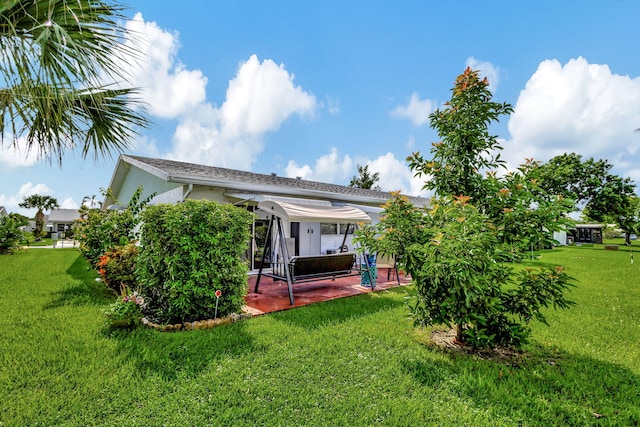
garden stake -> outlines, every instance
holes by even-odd
[[[216,290],[215,294],[216,298],[216,302],[214,318],[215,320],[217,317],[218,305],[219,299],[221,295],[221,290]]]

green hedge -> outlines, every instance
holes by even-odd
[[[140,238],[140,249],[136,267],[140,289],[147,302],[143,310],[148,319],[157,323],[167,323],[191,321],[213,318],[216,313],[216,289],[221,291],[217,311],[217,317],[240,312],[247,289],[247,263],[242,259],[250,238],[250,228],[254,215],[241,208],[209,201],[188,200],[181,204],[171,205],[164,204],[148,207],[142,214],[142,226]]]

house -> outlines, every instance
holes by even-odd
[[[8,217],[9,215],[4,206],[0,206],[0,218]]]
[[[381,206],[391,197],[389,192],[365,189],[293,178],[280,177],[275,174],[263,174],[163,159],[121,155],[116,166],[109,185],[113,197],[107,197],[103,204],[103,209],[119,208],[119,204],[126,205],[140,185],[143,189],[142,199],[156,193],[150,204],[179,203],[187,199],[203,199],[243,206],[256,214],[252,232],[252,241],[247,243],[247,256],[252,262],[251,268],[256,268],[260,257],[259,250],[265,243],[270,214],[257,208],[259,202],[272,201],[310,207],[348,206],[361,211],[370,217],[373,223],[378,222],[378,215],[382,210]],[[283,225],[287,239],[291,243],[291,255],[314,255],[330,253],[342,245],[347,222],[336,220],[332,222],[304,222],[286,221]],[[428,205],[428,199],[417,197],[409,197],[416,207]],[[346,241],[347,249],[352,250],[350,234]]]
[[[80,219],[80,214],[78,209],[52,209],[46,220],[46,232],[57,232],[60,239],[65,237],[61,234],[70,230],[76,220]]]
[[[587,243],[602,244],[603,232],[603,224],[576,224],[574,230],[570,230],[573,242],[578,243]]]

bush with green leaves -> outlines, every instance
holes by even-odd
[[[20,226],[23,225],[20,220],[8,215],[7,217],[0,217],[0,254],[9,254],[13,253],[19,249],[21,245],[21,241],[25,239],[24,233],[20,230]]]
[[[374,226],[368,226],[357,233],[357,241],[369,250],[377,252],[396,252],[401,245],[400,267],[411,275],[417,291],[409,305],[416,325],[425,326],[442,324],[456,328],[456,339],[474,347],[492,347],[498,345],[517,348],[526,342],[529,331],[528,324],[532,319],[546,323],[542,310],[547,307],[566,308],[572,303],[564,298],[564,291],[570,286],[570,279],[561,267],[526,270],[519,274],[512,274],[512,269],[506,261],[511,258],[502,249],[495,227],[488,216],[469,203],[469,197],[443,198],[435,202],[430,210],[414,208],[403,195],[396,194],[387,204],[382,220]],[[408,238],[402,245],[401,238]]]
[[[83,218],[77,223],[75,234],[76,238],[80,243],[80,250],[92,265],[97,268],[101,256],[109,249],[125,245],[138,239],[139,214],[155,194],[150,195],[145,199],[141,199],[142,187],[138,187],[127,206],[119,210],[86,209],[82,211]]]
[[[252,214],[245,209],[204,200],[189,200],[177,205],[160,205],[148,207],[142,214],[142,223],[139,254],[136,266],[139,288],[147,303],[144,312],[148,319],[156,323],[168,323],[201,320],[240,312],[247,290],[247,262],[242,259],[250,238],[250,228],[253,218]],[[215,292],[219,290],[221,294],[218,301]]]

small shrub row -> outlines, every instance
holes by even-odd
[[[178,205],[146,206],[152,196],[141,201],[142,188],[140,186],[126,208],[116,211],[89,210],[84,216],[78,231],[81,252],[97,270],[106,286],[120,296],[105,314],[112,324],[137,324],[143,314],[153,322],[165,325],[175,323],[190,322],[200,319],[214,319],[240,312],[247,289],[246,275],[247,263],[242,259],[249,239],[252,214],[243,209],[214,202],[190,200]],[[131,320],[131,315],[135,311],[140,318]],[[137,304],[143,296],[145,304]]]

